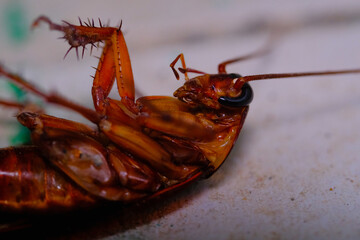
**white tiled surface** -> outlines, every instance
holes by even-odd
[[[243,130],[233,151],[221,169],[209,179],[193,185],[164,206],[154,219],[130,228],[90,235],[82,234],[88,238],[101,237],[108,239],[343,239],[358,239],[360,235],[360,156],[360,76],[350,76],[272,80],[253,83],[255,97]],[[115,25],[122,19],[131,56],[136,84],[139,94],[154,95],[170,95],[182,83],[176,81],[168,65],[178,53],[184,52],[188,66],[214,73],[220,61],[252,51],[265,42],[269,25],[285,26],[288,31],[277,43],[271,54],[266,57],[231,66],[228,70],[244,74],[302,71],[329,70],[360,67],[360,2],[356,1],[260,1],[160,1],[143,2],[133,1],[99,1],[55,2],[34,0],[23,1],[28,21],[43,13],[58,21],[63,19],[73,22],[77,21],[77,16],[110,19]],[[83,104],[91,106],[91,82],[88,76],[94,72],[89,66],[96,65],[96,59],[87,57],[77,62],[73,51],[65,61],[61,59],[68,47],[57,39],[59,33],[49,33],[45,26],[35,30],[26,44],[18,45],[11,44],[4,34],[4,26],[0,24],[0,61],[31,79],[46,89],[54,89]],[[77,116],[48,109],[51,113],[80,120]],[[1,121],[8,121],[7,112],[1,111]],[[0,9],[10,2],[2,0],[0,4]]]

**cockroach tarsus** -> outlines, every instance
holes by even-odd
[[[95,110],[84,107],[53,93],[46,93],[17,75],[0,66],[0,74],[17,85],[50,103],[65,107],[80,114],[96,126],[95,128],[90,125],[46,115],[42,109],[31,104],[0,99],[0,104],[6,107],[19,109],[18,121],[31,130],[32,142],[29,146],[11,147],[0,149],[0,208],[4,211],[15,212],[38,211],[42,212],[74,209],[86,206],[90,207],[107,201],[132,202],[156,197],[179,188],[200,178],[209,176],[217,170],[227,157],[237,138],[245,120],[253,96],[253,92],[248,82],[261,79],[284,78],[355,73],[360,73],[360,69],[333,71],[252,75],[244,76],[234,73],[227,73],[226,66],[258,55],[263,51],[219,63],[217,74],[208,74],[198,70],[186,67],[184,55],[179,54],[170,66],[178,80],[180,76],[178,70],[185,76],[185,83],[173,93],[176,98],[163,96],[148,96],[135,99],[135,89],[130,59],[121,27],[116,28],[104,26],[99,19],[99,27],[96,27],[94,21],[82,22],[77,26],[64,21],[62,25],[54,23],[47,17],[41,15],[33,24],[33,28],[43,22],[49,25],[50,29],[62,32],[70,47],[65,56],[74,48],[79,58],[78,48],[83,46],[82,57],[86,46],[97,47],[100,42],[104,43],[103,50],[95,73],[91,92]],[[120,101],[107,97],[116,81]],[[175,66],[180,59],[181,67],[176,70]],[[189,78],[188,73],[198,74],[193,78]]]

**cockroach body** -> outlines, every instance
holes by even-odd
[[[32,146],[9,147],[0,150],[0,208],[5,211],[53,211],[97,205],[105,201],[118,201],[126,203],[157,197],[202,177],[208,177],[217,170],[227,157],[237,138],[245,120],[253,94],[248,81],[275,78],[354,73],[360,73],[359,69],[340,71],[254,75],[242,77],[238,74],[225,72],[226,65],[245,58],[237,58],[220,63],[217,74],[209,74],[186,67],[184,57],[181,53],[170,65],[177,79],[179,75],[175,67],[176,61],[181,60],[182,67],[178,70],[185,75],[185,84],[173,93],[176,98],[161,96],[146,96],[135,100],[135,89],[129,55],[121,28],[114,28],[105,26],[95,27],[93,22],[83,24],[80,19],[80,27],[66,22],[62,25],[52,23],[47,17],[41,16],[33,23],[34,27],[43,22],[49,24],[51,30],[61,31],[70,45],[70,50],[74,48],[78,55],[78,47],[93,46],[104,41],[103,51],[99,61],[93,81],[92,94],[95,110],[88,109],[72,102],[57,94],[48,94],[16,75],[0,66],[0,74],[26,90],[42,98],[47,102],[65,107],[82,115],[96,126],[96,128],[80,123],[47,115],[33,105],[1,100],[0,105],[19,109],[18,121],[32,131]],[[115,100],[108,97],[115,80],[121,100]],[[188,72],[199,74],[189,80]]]

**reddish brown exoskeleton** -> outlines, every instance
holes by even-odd
[[[0,150],[0,208],[7,211],[47,211],[77,208],[81,206],[90,206],[107,201],[130,202],[154,197],[178,188],[201,177],[210,176],[224,162],[235,142],[243,125],[253,94],[249,81],[263,79],[333,74],[360,73],[360,69],[340,71],[257,75],[243,77],[238,74],[227,73],[225,68],[228,64],[249,58],[259,53],[220,63],[217,74],[208,74],[186,67],[183,55],[181,53],[170,65],[178,79],[179,75],[174,67],[179,58],[183,64],[179,70],[185,75],[185,84],[176,90],[173,97],[153,96],[142,97],[135,100],[135,88],[129,55],[121,28],[104,27],[99,20],[100,27],[94,27],[94,21],[76,26],[66,22],[62,25],[54,24],[46,17],[39,17],[32,26],[36,26],[41,22],[47,23],[51,29],[63,32],[65,38],[78,55],[78,47],[83,47],[83,54],[86,45],[94,46],[100,42],[104,42],[103,50],[93,81],[92,94],[95,111],[73,103],[58,95],[45,93],[18,76],[0,67],[0,74],[28,91],[41,97],[48,102],[66,107],[79,113],[96,125],[96,128],[80,123],[47,115],[32,105],[0,100],[0,104],[20,109],[17,120],[32,131],[32,146],[11,147]],[[116,79],[120,100],[115,100],[107,97]],[[187,72],[198,73],[196,77],[189,79]]]

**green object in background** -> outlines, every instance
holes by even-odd
[[[2,8],[3,21],[1,21],[4,25],[4,29],[6,29],[6,34],[10,39],[12,42],[17,43],[22,43],[27,40],[28,35],[29,31],[29,23],[27,20],[25,12],[25,8],[22,4],[22,1],[12,0],[7,2],[9,3],[4,4],[3,10]]]
[[[9,143],[12,145],[20,145],[29,144],[31,141],[31,137],[30,130],[19,123],[18,122],[17,130],[16,134],[13,135],[9,137]]]
[[[16,133],[9,137],[9,144],[12,145],[18,145],[29,144],[31,141],[31,137],[30,130],[19,123],[17,121],[16,129]],[[26,92],[17,86],[11,83],[7,83],[7,87],[11,93],[13,93],[17,102],[24,102],[26,98]]]
[[[20,88],[16,85],[12,83],[8,82],[7,84],[7,88],[13,93],[15,97],[18,102],[24,102],[26,98],[26,92]]]
[[[6,36],[10,39],[11,43],[18,44],[22,44],[28,39],[29,27],[29,22],[26,16],[26,7],[22,4],[25,2],[18,0],[11,0],[4,4],[2,10],[1,8],[2,21],[0,21],[3,25],[2,29],[5,29]],[[30,131],[24,126],[17,122],[16,129],[16,133],[9,137],[8,141],[10,145],[17,145],[26,144],[30,143],[31,139]],[[12,83],[7,83],[6,87],[15,97],[16,101],[20,102],[24,102],[26,98],[26,92]]]

